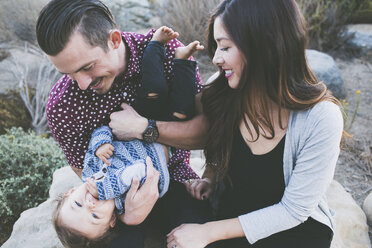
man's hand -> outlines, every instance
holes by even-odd
[[[95,155],[103,161],[106,165],[110,165],[110,162],[106,159],[108,159],[113,155],[114,147],[110,143],[106,143],[104,144],[103,144],[96,150]]]
[[[145,130],[148,124],[147,119],[139,115],[132,107],[127,104],[123,103],[121,106],[123,110],[116,112],[112,113],[110,116],[111,121],[110,121],[109,125],[112,130],[112,132],[119,140],[123,140],[142,139],[142,134]]]
[[[159,196],[158,187],[159,176],[160,176],[159,172],[154,169],[151,159],[147,156],[146,163],[147,167],[146,174],[146,180],[143,184],[139,190],[139,179],[136,177],[133,178],[131,187],[127,193],[125,204],[125,214],[119,218],[126,224],[129,225],[137,225],[143,222],[148,215],[151,211],[157,200]]]

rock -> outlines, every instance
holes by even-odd
[[[79,185],[81,181],[69,167],[65,167],[55,171],[53,175],[53,182],[49,193],[51,198],[37,207],[24,211],[21,216],[14,225],[12,234],[8,241],[3,244],[2,248],[62,248],[52,225],[52,213],[55,207],[54,197],[66,191],[71,187]],[[335,220],[335,233],[331,248],[370,248],[370,241],[368,235],[368,228],[365,215],[352,198],[343,188],[340,184],[334,181],[331,185],[327,192],[330,207],[336,211]],[[200,156],[201,151],[195,151],[191,160],[192,167],[199,169],[201,173],[204,162],[204,158]],[[153,235],[150,235],[146,242],[146,247],[158,247],[153,244],[161,244],[161,240]],[[150,234],[155,230],[150,229]]]
[[[349,193],[347,193],[343,187],[337,181],[333,181],[329,188],[327,192],[328,203],[331,209],[335,211],[334,221],[335,223],[335,230],[334,237],[332,243],[331,248],[371,248],[371,243],[368,234],[368,226],[366,222],[366,217],[363,211],[356,203]]]
[[[342,78],[340,70],[332,57],[324,53],[314,50],[306,49],[306,54],[310,67],[316,75],[319,81],[323,81],[332,92],[334,96],[338,98],[338,99],[342,99],[346,97],[346,92],[344,86],[344,82]]]
[[[128,0],[124,1],[120,0],[103,0],[104,4],[106,4],[111,11],[115,18],[116,23],[119,28],[124,31],[135,31],[143,29],[150,29],[150,21],[153,16],[152,12],[150,8],[150,4],[148,0]]]
[[[20,217],[17,221],[13,227],[13,231],[11,237],[3,244],[2,248],[25,248],[23,247],[32,248],[63,248],[62,244],[60,243],[55,231],[52,225],[52,214],[55,204],[53,200],[50,199],[45,202],[39,205],[38,207],[29,209],[22,213]]]
[[[10,56],[10,52],[6,50],[2,49],[0,49],[0,62]]]
[[[3,244],[2,248],[61,248],[63,247],[58,238],[52,223],[52,214],[56,203],[53,199],[60,194],[65,192],[69,189],[82,183],[78,176],[74,173],[70,167],[64,167],[55,171],[53,175],[53,182],[49,193],[51,198],[41,204],[37,207],[29,209],[23,212],[20,217],[14,225],[11,237]]]
[[[353,25],[348,25],[347,30],[348,28],[348,33],[354,33],[354,37],[350,41],[351,44],[361,49],[363,55],[367,54],[372,55],[372,24],[357,24]]]
[[[364,201],[363,206],[362,205],[363,210],[366,215],[368,222],[372,224],[372,193],[371,191]]]
[[[83,182],[81,180],[72,169],[68,166],[56,170],[53,174],[53,179],[52,184],[49,191],[49,195],[51,199],[55,199],[59,194],[66,192],[71,188],[79,185]]]

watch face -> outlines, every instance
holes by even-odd
[[[158,131],[156,127],[152,126],[153,127],[148,127],[143,134],[143,140],[147,142],[151,143],[156,141],[159,135]]]

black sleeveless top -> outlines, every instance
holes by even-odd
[[[284,193],[285,187],[283,168],[283,159],[285,140],[285,135],[274,149],[267,153],[262,155],[254,155],[244,140],[239,130],[234,135],[232,150],[228,173],[224,181],[225,190],[219,202],[218,206],[217,219],[235,218],[241,215],[279,203]],[[295,240],[302,242],[308,243],[309,247],[329,247],[332,236],[332,232],[329,227],[309,217],[307,221],[293,228],[273,235],[256,243],[252,247],[290,247],[287,242],[291,243]],[[245,237],[236,239],[228,240],[217,242],[217,247],[232,247],[236,248],[241,247],[251,247]],[[306,247],[304,246],[299,246],[295,245],[295,247]],[[315,246],[313,242],[318,242]]]
[[[283,195],[285,187],[283,169],[283,159],[285,135],[274,149],[267,153],[262,155],[254,155],[244,140],[240,131],[236,131],[234,138],[228,175],[229,180],[225,183],[227,192],[224,196],[220,208],[220,214],[227,218],[234,217],[278,203],[281,199]]]

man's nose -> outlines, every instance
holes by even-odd
[[[92,81],[92,79],[89,75],[82,73],[78,72],[72,76],[73,80],[75,80],[76,81],[78,85],[81,90],[87,90]]]

